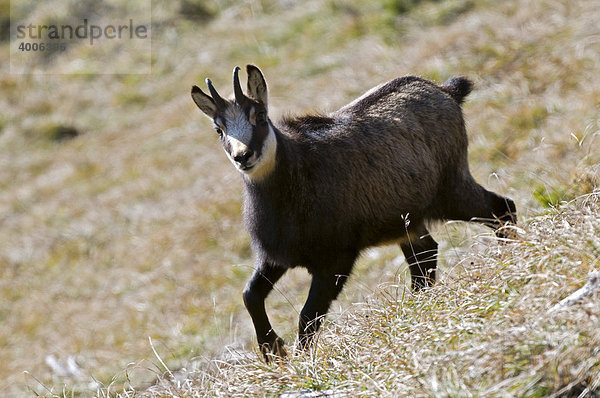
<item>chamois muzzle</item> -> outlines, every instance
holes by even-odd
[[[250,158],[254,155],[254,151],[250,149],[248,149],[248,150],[244,152],[233,157],[234,161],[236,161],[240,166],[241,170],[246,170],[252,168],[253,165],[249,165],[248,162]]]

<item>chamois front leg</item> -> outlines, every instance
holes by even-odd
[[[299,320],[299,349],[306,350],[311,344],[329,309],[331,302],[337,298],[348,278],[352,262],[346,271],[340,273],[332,271],[316,273],[313,273],[312,280],[307,300],[301,312]]]
[[[284,341],[273,330],[265,310],[265,300],[275,284],[287,270],[286,268],[273,266],[268,263],[261,263],[256,269],[254,273],[244,289],[243,296],[245,305],[252,319],[256,333],[259,347],[267,363],[269,363],[271,354],[280,357],[285,357]]]

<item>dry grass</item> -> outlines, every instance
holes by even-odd
[[[253,362],[235,366],[222,365],[218,374],[198,369],[180,390],[201,396],[214,384],[258,394],[302,387],[348,389],[373,394],[388,384],[426,394],[448,395],[499,388],[492,396],[522,391],[527,382],[533,391],[554,390],[580,378],[564,375],[577,368],[576,347],[545,349],[558,339],[585,339],[579,334],[568,335],[580,318],[552,315],[567,326],[530,354],[535,364],[510,360],[528,356],[506,340],[524,326],[538,344],[547,331],[536,332],[532,322],[539,307],[550,303],[518,301],[536,293],[525,290],[528,268],[514,276],[518,250],[545,270],[539,275],[557,275],[556,288],[544,300],[558,299],[582,282],[590,265],[566,266],[560,236],[539,243],[535,223],[544,223],[553,231],[565,226],[555,211],[539,221],[533,217],[566,200],[591,192],[598,183],[600,115],[600,2],[596,0],[488,1],[306,1],[197,2],[189,0],[153,4],[153,75],[9,75],[7,62],[0,65],[0,380],[5,396],[30,396],[32,391],[44,395],[109,395],[129,387],[138,391],[164,371],[147,337],[169,369],[210,362],[231,350],[243,353],[255,346],[252,328],[239,294],[253,267],[247,236],[240,225],[240,179],[223,154],[208,124],[190,101],[189,88],[209,75],[222,92],[228,90],[232,66],[253,62],[263,67],[271,89],[272,114],[277,117],[290,110],[335,109],[379,82],[410,73],[441,80],[453,75],[466,75],[476,80],[476,89],[465,106],[473,174],[487,187],[515,198],[523,220],[531,220],[522,239],[534,244],[511,243],[498,248],[501,257],[488,256],[497,246],[480,228],[446,223],[434,233],[442,245],[443,283],[420,298],[403,291],[404,264],[395,247],[367,251],[334,309],[316,355],[309,361],[298,357],[280,369]],[[297,314],[306,295],[307,275],[299,270],[281,282],[282,295],[272,295],[268,303],[273,320],[288,342],[294,339]],[[451,301],[456,309],[473,305],[471,332],[452,342],[459,321],[434,327],[453,317]],[[63,363],[73,355],[84,376],[59,376],[43,360],[52,353]],[[76,48],[63,58],[39,64],[54,74],[81,54]],[[396,353],[417,345],[425,349],[423,357],[395,357],[381,347],[398,347]],[[43,17],[45,10],[66,10],[78,2],[52,0],[34,12]],[[82,133],[77,139],[57,142],[55,133],[71,127]],[[488,354],[506,365],[486,370],[479,365]],[[116,53],[115,62],[136,64],[136,54]],[[563,358],[566,365],[539,368],[546,358]],[[581,246],[579,256],[598,259],[591,246]],[[489,299],[498,301],[487,313],[475,310]],[[488,338],[503,341],[496,353],[486,347]],[[486,284],[499,287],[484,294],[472,289]],[[6,20],[6,2],[0,0],[0,23]],[[471,358],[481,357],[474,365],[460,355],[466,348]],[[196,19],[180,14],[182,8],[200,13]],[[453,278],[454,273],[472,281],[471,286]],[[448,303],[435,298],[445,288]],[[411,330],[428,330],[431,334],[419,336]],[[366,316],[375,307],[382,317]],[[404,319],[408,311],[423,318]],[[265,380],[252,386],[253,375]],[[387,318],[400,327],[386,327]],[[518,308],[506,308],[509,298]],[[215,381],[215,374],[231,378]]]
[[[600,392],[600,292],[564,309],[552,311],[554,305],[586,282],[586,275],[600,268],[600,190],[533,220],[515,232],[515,238],[507,242],[490,241],[482,253],[463,257],[462,262],[469,263],[462,271],[448,270],[439,284],[423,293],[416,294],[406,289],[403,279],[382,285],[366,300],[331,316],[314,351],[306,354],[297,353],[276,365],[265,365],[253,355],[244,354],[236,359],[191,362],[192,368],[173,377],[165,375],[159,384],[144,392],[141,396],[256,396],[280,394],[284,392],[314,390],[337,396],[508,396],[531,397],[554,396],[594,396]]]

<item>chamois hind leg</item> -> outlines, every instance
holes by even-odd
[[[432,286],[436,279],[436,273],[438,246],[437,242],[430,235],[423,222],[419,222],[409,226],[407,236],[400,242],[400,246],[409,265],[411,276],[411,287],[415,290],[419,290],[423,288]]]
[[[287,356],[284,347],[284,342],[273,330],[265,310],[265,300],[275,284],[287,270],[285,267],[277,267],[265,262],[259,265],[244,289],[243,294],[244,303],[252,319],[256,333],[259,347],[267,363],[270,361],[270,354],[282,357]]]
[[[336,299],[348,278],[356,256],[346,256],[340,255],[335,261],[341,266],[334,266],[324,267],[316,271],[312,271],[312,280],[307,300],[301,312],[299,320],[299,349],[304,350],[310,346],[328,311],[332,301]]]
[[[455,190],[453,194],[445,200],[446,213],[445,216],[449,219],[479,222],[496,230],[496,234],[500,237],[504,237],[504,233],[500,229],[510,223],[517,224],[517,216],[516,207],[514,203],[511,199],[487,190],[470,178],[463,186]]]

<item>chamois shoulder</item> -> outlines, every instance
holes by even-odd
[[[335,119],[329,116],[321,114],[308,114],[310,115],[294,116],[286,116],[281,120],[282,124],[295,129],[301,129],[305,128],[312,129],[316,129],[329,128],[335,123]]]
[[[280,124],[287,132],[297,136],[313,135],[317,134],[319,135],[331,130],[336,125],[336,119],[330,116],[321,114],[308,114],[310,115],[294,116],[285,116],[280,122]]]

